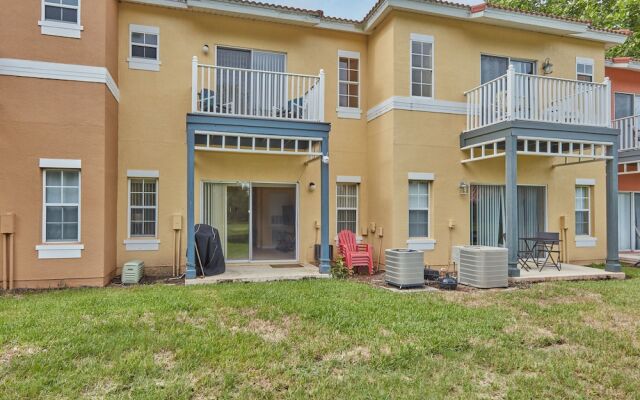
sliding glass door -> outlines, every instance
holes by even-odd
[[[504,247],[506,239],[505,216],[506,212],[505,189],[504,185],[472,185],[470,193],[471,210],[470,208],[471,221],[470,244],[475,245],[481,245],[499,247]],[[518,237],[530,237],[545,230],[546,220],[546,188],[539,186],[518,186]]]
[[[623,251],[640,250],[640,193],[619,193],[618,197],[619,211],[618,215],[619,245],[619,250]]]
[[[295,260],[297,256],[297,194],[295,185],[279,185],[248,183],[229,183],[203,182],[201,197],[201,222],[217,228],[219,232],[225,257],[229,261],[266,261]]]

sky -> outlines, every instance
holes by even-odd
[[[376,0],[261,0],[265,2],[314,10],[323,10],[325,15],[358,20],[362,19],[371,8],[375,4]],[[483,1],[479,0],[455,0],[455,2],[467,4],[476,4]]]

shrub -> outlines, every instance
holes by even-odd
[[[337,279],[345,279],[349,277],[352,273],[352,271],[348,269],[346,265],[342,256],[338,256],[336,260],[332,265],[331,270],[332,276]]]

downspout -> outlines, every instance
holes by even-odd
[[[2,288],[5,290],[12,290],[14,287],[14,245],[15,223],[15,215],[12,213],[7,213],[0,216],[0,234],[2,234],[2,266],[3,284]]]

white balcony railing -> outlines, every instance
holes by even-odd
[[[511,120],[523,120],[556,123],[610,127],[610,85],[607,78],[603,84],[516,73],[511,65],[506,74],[492,81],[488,82],[465,93],[467,101],[467,131]]]
[[[635,116],[632,116],[616,119],[612,121],[612,127],[619,130],[619,136],[620,140],[619,147],[619,151],[626,150],[636,149],[640,148],[640,114]]]
[[[318,76],[278,72],[265,71],[200,64],[196,56],[192,59],[192,112],[230,116],[323,122],[324,118],[324,72],[321,70]]]

